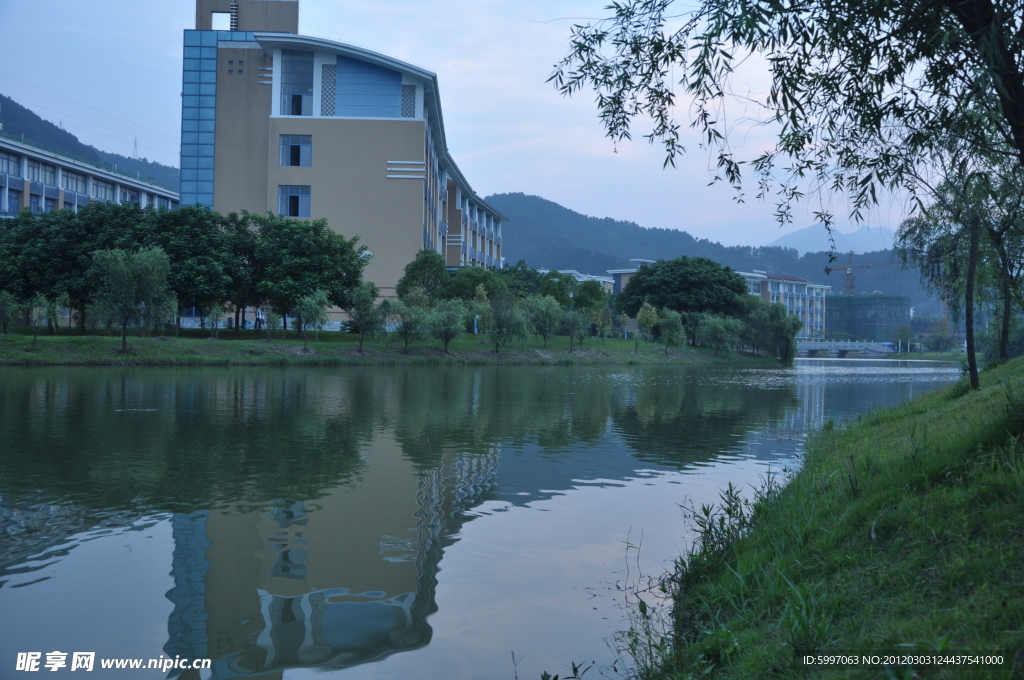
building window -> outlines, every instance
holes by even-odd
[[[42,183],[52,186],[56,186],[56,167],[51,165],[43,165],[42,166]]]
[[[27,177],[30,181],[41,182],[41,165],[39,161],[33,160],[27,160]]]
[[[75,203],[65,202],[64,205],[64,209],[66,210],[70,210],[74,211],[75,209]]]
[[[42,197],[38,195],[34,194],[30,194],[29,205],[31,212],[36,213],[42,212]]]
[[[279,185],[279,214],[283,216],[294,217],[310,217],[311,211],[311,205],[310,186],[306,185]]]
[[[298,166],[307,167],[311,166],[312,142],[312,135],[280,135],[280,143],[279,164],[282,166]]]
[[[111,202],[115,200],[114,192],[114,188],[113,184],[99,180],[94,179],[92,183],[92,196],[98,200]]]
[[[120,189],[120,199],[121,203],[128,203],[130,202],[139,203],[139,192],[138,190],[122,186]]]
[[[81,174],[65,170],[62,174],[62,186],[64,190],[84,194],[86,191],[86,177]]]
[[[313,53],[309,52],[289,50],[282,50],[282,59],[281,70],[282,74],[280,115],[312,116],[313,84]]]
[[[49,212],[53,211],[57,209],[57,200],[49,198],[45,198],[44,205],[44,211]]]
[[[20,211],[21,192],[13,189],[8,189],[8,202],[7,211],[11,213]]]
[[[21,173],[20,164],[20,156],[0,151],[0,173],[2,173],[15,176],[20,177]]]

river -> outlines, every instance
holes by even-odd
[[[542,670],[564,674],[569,661],[594,662],[593,674],[615,675],[620,666],[607,642],[624,624],[623,591],[639,577],[664,572],[692,541],[678,505],[710,503],[729,480],[749,489],[770,471],[796,470],[807,434],[830,418],[841,421],[946,385],[958,379],[958,366],[931,362],[808,359],[791,368],[709,367],[611,367],[125,368],[0,369],[0,678],[12,676],[18,652],[69,652],[95,652],[94,678],[135,678],[130,671],[101,669],[101,659],[210,658],[210,670],[169,670],[163,678],[305,678],[330,673],[341,680],[416,678],[426,680],[539,678]]]

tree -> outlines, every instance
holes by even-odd
[[[236,310],[249,307],[260,308],[263,312],[265,328],[269,341],[275,328],[271,328],[270,321],[272,315],[280,321],[272,306],[259,292],[258,285],[264,278],[263,267],[264,263],[257,256],[257,248],[259,241],[259,233],[251,215],[246,212],[240,213],[231,213],[224,217],[222,222],[225,235],[226,258],[225,270],[228,275],[227,299]]]
[[[18,308],[17,302],[12,293],[5,290],[0,290],[0,327],[2,327],[3,334],[7,335],[8,325],[13,324]]]
[[[627,328],[630,318],[630,317],[624,313],[620,313],[615,319],[618,327],[623,333],[623,339],[627,338],[626,337]]]
[[[505,283],[510,293],[518,297],[523,298],[539,294],[540,290],[541,275],[537,270],[529,266],[524,260],[520,260],[514,265],[497,270],[497,274]]]
[[[395,331],[403,343],[403,351],[408,355],[410,343],[420,339],[426,328],[426,310],[421,307],[409,304],[401,300],[394,300],[389,302],[385,312],[389,318],[397,320],[397,327]]]
[[[739,344],[742,325],[738,320],[715,314],[704,314],[696,333],[696,339],[698,344],[715,348],[717,354],[723,348],[730,350]]]
[[[592,312],[591,317],[591,322],[597,330],[598,334],[601,338],[603,344],[613,325],[613,318],[611,310],[607,305],[601,305]]]
[[[746,286],[742,278],[729,268],[706,258],[682,256],[673,260],[662,260],[641,266],[637,273],[632,276],[617,299],[620,310],[632,316],[636,315],[645,301],[656,307],[672,309],[679,312],[734,313],[740,309],[742,299],[747,296]]]
[[[40,293],[36,293],[29,301],[26,306],[28,314],[29,320],[33,327],[33,336],[32,351],[36,350],[37,339],[40,331],[46,321],[49,304],[49,300],[45,296]]]
[[[667,356],[670,345],[678,345],[685,341],[685,335],[681,315],[676,311],[669,309],[663,309],[661,316],[657,323],[662,341],[665,343],[665,353]]]
[[[741,164],[730,148],[730,130],[745,134],[723,110],[723,102],[733,91],[729,83],[739,63],[756,54],[769,65],[771,84],[765,96],[755,101],[766,114],[760,122],[776,121],[776,145],[752,161],[762,195],[776,187],[779,220],[789,220],[791,203],[809,191],[849,193],[854,217],[876,200],[879,188],[901,187],[914,191],[916,180],[908,171],[927,158],[947,133],[978,149],[1008,148],[1019,166],[1024,163],[1024,52],[1020,46],[1024,0],[930,0],[780,3],[769,0],[700,0],[691,11],[670,0],[626,0],[612,4],[614,16],[594,24],[573,27],[570,51],[550,78],[563,94],[570,95],[589,85],[597,91],[598,112],[606,131],[613,140],[629,139],[631,121],[638,116],[651,117],[654,127],[647,137],[664,145],[668,165],[684,150],[675,116],[676,92],[684,92],[692,104],[691,119],[725,179],[738,188],[741,184]],[[815,216],[829,224],[832,217],[824,205]]]
[[[282,313],[292,311],[300,298],[321,289],[325,291],[331,303],[342,308],[348,307],[350,294],[360,283],[365,260],[360,255],[366,247],[357,248],[358,236],[348,239],[330,230],[326,219],[304,220],[269,215],[250,217],[257,229],[257,237],[253,254],[260,276],[255,289],[262,298],[269,300],[275,310]]]
[[[304,340],[304,349],[308,349],[308,337],[304,330],[312,328],[320,331],[329,320],[326,310],[330,304],[326,293],[322,290],[317,290],[312,293],[301,298],[297,302],[295,307],[296,313],[301,322],[299,332]]]
[[[540,279],[539,291],[540,295],[553,297],[562,307],[567,308],[573,306],[573,299],[578,283],[574,277],[554,271],[550,271]]]
[[[572,305],[574,308],[582,310],[593,310],[603,306],[607,306],[609,296],[600,282],[592,279],[589,279],[582,282],[577,286],[573,296]]]
[[[896,330],[892,341],[903,351],[910,347],[914,337],[912,329],[909,325],[901,325]]]
[[[574,352],[574,341],[578,336],[584,326],[589,325],[589,317],[584,311],[572,309],[569,309],[564,312],[563,319],[564,328],[570,340],[569,354]]]
[[[492,271],[481,267],[463,267],[447,280],[439,296],[445,299],[458,299],[469,301],[477,298],[477,288],[482,285],[490,299],[500,294],[507,292],[507,287],[504,281]]]
[[[443,342],[445,354],[449,353],[449,343],[465,331],[466,325],[467,308],[463,301],[455,299],[453,300],[445,300],[438,302],[428,315],[427,324],[432,335]]]
[[[642,304],[636,314],[636,317],[638,326],[643,332],[645,339],[649,339],[650,333],[657,323],[658,319],[658,315],[656,309],[649,303],[645,301]],[[638,338],[635,342],[634,352],[637,353],[638,347]]]
[[[153,247],[130,253],[120,249],[98,250],[93,256],[93,269],[97,284],[94,302],[102,316],[115,320],[121,328],[122,345],[119,353],[129,353],[126,342],[127,328],[130,323],[141,323],[146,308],[160,308],[162,300],[168,300],[167,276],[170,268],[169,260],[160,248]]]
[[[379,288],[372,282],[363,282],[352,292],[350,304],[346,311],[349,317],[349,326],[352,331],[358,333],[360,338],[359,349],[362,350],[365,333],[375,333],[381,329],[383,320],[380,308],[376,306],[376,301],[379,295]]]
[[[501,348],[511,345],[515,340],[527,337],[529,333],[529,321],[521,309],[518,299],[511,295],[506,294],[492,300],[492,316],[489,335],[495,347],[496,354],[500,354]]]
[[[422,249],[417,254],[414,260],[405,266],[403,275],[397,284],[396,293],[399,298],[404,298],[413,287],[420,287],[432,300],[439,294],[447,281],[448,277],[445,259],[440,253],[430,249]]]
[[[550,338],[553,337],[562,324],[563,318],[563,309],[554,298],[550,296],[531,295],[524,300],[525,311],[536,333],[543,338],[544,347],[547,347]]]

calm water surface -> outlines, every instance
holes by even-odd
[[[658,574],[691,542],[677,504],[709,502],[728,481],[754,485],[767,470],[796,466],[806,433],[828,418],[843,419],[941,387],[958,378],[956,365],[921,362],[800,360],[795,368],[548,367],[291,369],[0,369],[0,679],[12,676],[18,651],[95,651],[98,658],[210,657],[213,672],[169,672],[178,678],[300,678],[329,672],[339,678],[538,678],[542,669],[561,673],[568,661],[592,660],[610,676],[613,658],[604,641],[623,626],[622,586],[636,575],[637,558],[625,543],[640,544],[639,569]],[[126,677],[130,672],[97,670],[90,677]]]

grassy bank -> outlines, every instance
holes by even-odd
[[[673,347],[666,356],[663,345],[642,343],[636,355],[633,340],[611,339],[589,339],[569,353],[569,337],[554,337],[547,347],[538,339],[520,343],[498,354],[484,336],[463,336],[452,342],[446,354],[438,341],[423,341],[412,344],[407,354],[400,344],[389,344],[382,339],[366,340],[363,351],[358,348],[358,337],[349,334],[323,332],[309,334],[308,350],[304,349],[304,341],[290,333],[269,342],[260,334],[249,331],[236,335],[232,330],[221,330],[219,339],[210,340],[208,331],[183,331],[180,337],[130,337],[128,343],[131,354],[119,354],[120,338],[112,336],[39,335],[34,351],[32,335],[13,333],[0,336],[0,365],[382,365],[405,364],[683,364],[742,362],[777,363],[773,360],[751,355],[721,355],[705,348]]]
[[[635,618],[634,650],[658,668],[651,677],[748,679],[774,677],[843,678],[1024,678],[1024,406],[1024,359],[984,370],[981,391],[969,392],[961,384],[864,416],[844,427],[829,425],[809,443],[803,467],[785,487],[764,489],[752,505],[725,491],[720,509],[693,513],[700,532],[699,547],[668,582],[676,595],[672,617],[673,633],[659,644],[641,633],[650,614],[646,607]],[[1003,666],[912,666],[806,667],[798,661],[802,656],[845,652],[903,654],[1002,653]]]

